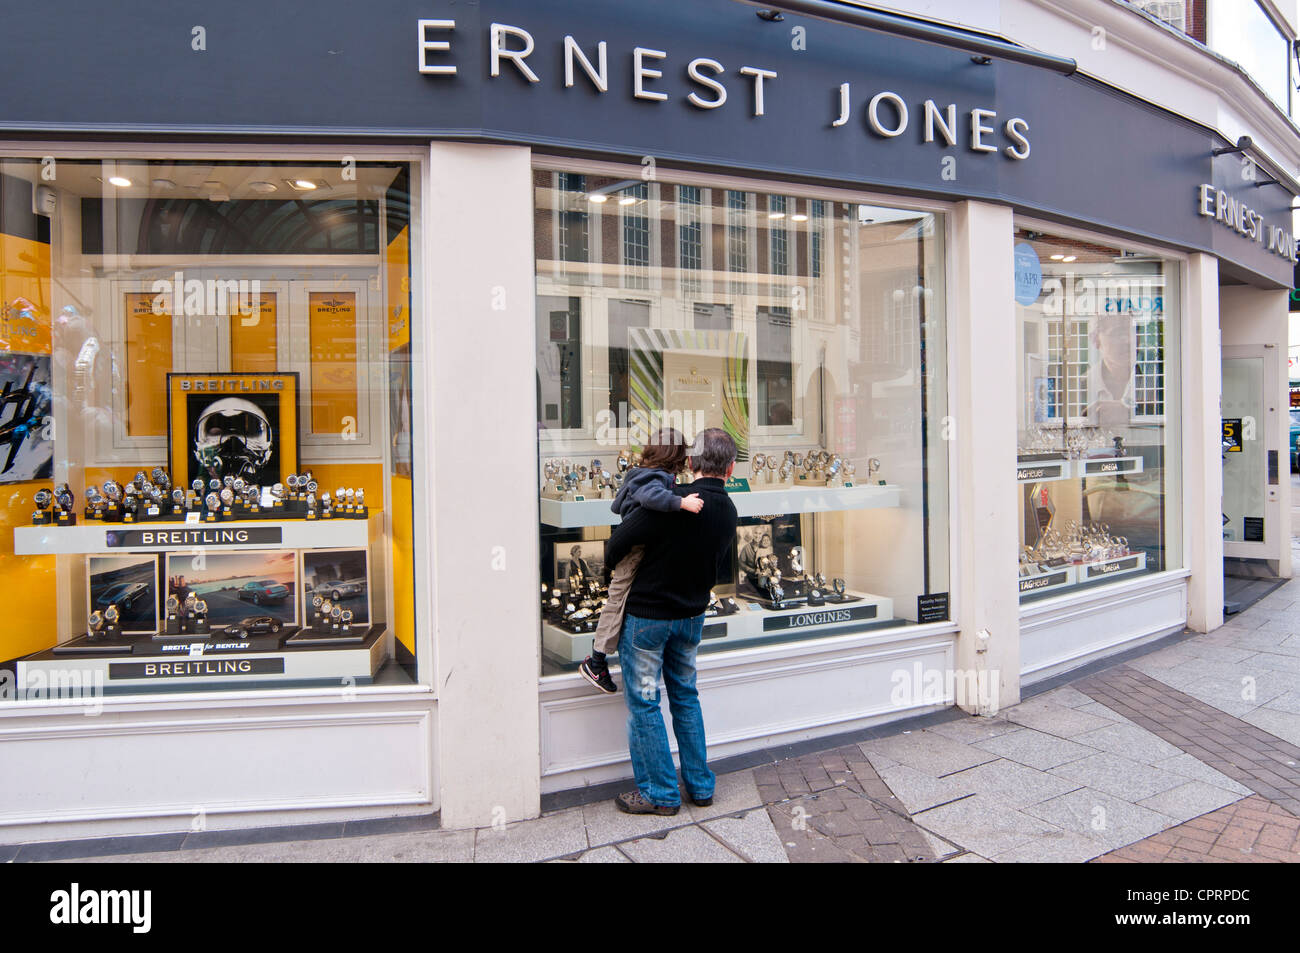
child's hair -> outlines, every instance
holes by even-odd
[[[642,467],[659,469],[675,474],[683,469],[688,454],[688,450],[683,435],[674,428],[663,428],[656,433],[643,449],[640,463]]]

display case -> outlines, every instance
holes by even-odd
[[[1016,275],[1021,406],[1015,480],[1020,492],[1018,589],[1022,603],[1177,567],[1181,560],[1180,480],[1178,443],[1180,294],[1178,262],[1139,252],[1023,228],[1017,232]]]
[[[652,182],[615,167],[544,162],[535,169],[536,223],[541,637],[544,673],[565,672],[589,654],[606,599],[605,542],[618,519],[609,506],[651,433],[673,427],[689,441],[708,426],[724,428],[738,446],[737,464],[727,488],[740,518],[728,569],[715,582],[704,626],[704,651],[877,630],[948,619],[947,446],[941,431],[946,412],[946,350],[943,291],[945,219],[934,211],[876,206],[851,197],[749,188],[660,170]]]
[[[6,318],[34,333],[5,335],[5,392],[31,396],[13,458],[0,480],[11,485],[0,582],[16,612],[0,641],[0,661],[14,673],[19,699],[44,698],[74,683],[97,694],[368,684],[386,669],[397,682],[419,677],[410,622],[414,592],[409,560],[394,555],[410,534],[410,447],[411,169],[405,162],[120,159],[6,160],[0,164],[5,228],[27,221],[28,236],[3,235],[0,282]]]

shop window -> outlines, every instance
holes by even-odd
[[[706,177],[660,173],[645,192],[631,192],[634,176],[535,168],[540,526],[544,673],[570,671],[590,652],[602,605],[604,544],[617,520],[608,505],[652,428],[674,426],[689,440],[704,427],[723,426],[740,448],[732,491],[742,522],[728,566],[717,580],[705,630],[704,651],[839,634],[869,632],[948,618],[948,445],[937,433],[946,411],[943,217],[932,213],[713,186]],[[623,251],[610,257],[592,248],[589,269],[566,268],[552,239],[551,217],[579,177],[591,234],[615,236]],[[650,235],[651,287],[628,284],[647,260],[630,252],[634,235]],[[646,205],[620,204],[615,195],[647,196]],[[661,261],[654,250],[661,234],[670,238]],[[888,538],[888,548],[866,542]]]
[[[5,385],[43,396],[39,419],[0,478],[9,485],[0,536],[0,580],[11,604],[0,653],[22,697],[42,697],[59,681],[102,694],[368,684],[420,680],[416,651],[413,480],[418,459],[411,431],[411,386],[425,371],[413,355],[412,183],[420,179],[405,161],[154,159],[32,159],[0,162],[4,201],[0,290],[6,313],[17,307],[35,334],[23,343],[6,334],[0,363]],[[38,189],[49,217],[32,213]]]
[[[1020,392],[1018,482],[1021,488],[1019,585],[1022,601],[1037,600],[1182,566],[1178,411],[1179,263],[1103,244],[1066,239],[1022,227],[1017,233],[1017,300]]]

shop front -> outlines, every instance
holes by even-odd
[[[659,8],[489,0],[470,7],[440,2],[378,12],[336,2],[310,26],[270,9],[253,31],[237,4],[191,26],[161,5],[138,25],[176,81],[165,97],[94,44],[101,13],[59,27],[86,38],[87,58],[50,81],[25,79],[40,50],[7,42],[0,110],[0,340],[3,509],[0,741],[11,769],[0,786],[0,821],[10,840],[439,813],[448,828],[497,824],[536,815],[542,795],[629,776],[621,699],[595,694],[577,673],[601,616],[611,499],[655,431],[725,428],[740,449],[731,491],[741,526],[707,613],[699,679],[715,758],[953,706],[986,715],[1018,701],[1022,685],[1166,633],[1222,623],[1222,561],[1232,531],[1277,543],[1290,481],[1268,481],[1288,420],[1266,381],[1280,379],[1295,246],[1285,185],[1256,185],[1216,133],[1074,74],[1070,62],[971,37],[905,35],[828,3],[776,23],[731,0]],[[1236,413],[1261,495],[1231,494],[1220,388],[1261,401]],[[30,10],[14,35],[54,35],[47,13]],[[1289,576],[1288,547],[1268,555]]]

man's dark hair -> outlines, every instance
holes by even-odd
[[[708,428],[698,434],[690,454],[690,464],[692,469],[704,476],[721,478],[725,476],[727,469],[736,459],[737,449],[733,439],[721,428]]]

